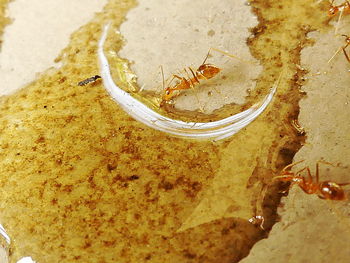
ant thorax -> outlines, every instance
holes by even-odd
[[[291,181],[293,183],[298,184],[305,183],[305,179],[303,177],[299,176],[294,176]]]

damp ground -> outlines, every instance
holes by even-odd
[[[58,59],[62,64],[61,68],[48,71],[27,87],[7,97],[2,97],[0,117],[1,141],[0,189],[2,198],[0,220],[13,240],[11,247],[11,262],[28,255],[39,262],[165,262],[237,262],[248,254],[252,246],[266,235],[278,218],[276,211],[281,196],[279,186],[272,183],[272,178],[286,165],[290,163],[305,139],[291,124],[298,118],[300,101],[304,93],[300,89],[306,72],[300,69],[300,50],[313,43],[305,35],[312,30],[328,31],[327,2],[316,5],[311,1],[292,1],[251,1],[247,8],[257,15],[259,24],[253,28],[247,42],[251,53],[261,64],[262,70],[256,81],[256,87],[249,92],[243,104],[226,105],[224,114],[239,111],[263,98],[283,70],[283,76],[275,98],[266,111],[250,125],[233,137],[223,142],[193,141],[172,137],[144,126],[130,118],[110,98],[99,81],[87,86],[77,86],[77,82],[99,73],[96,50],[103,25],[112,20],[116,29],[123,22],[126,15],[137,3],[130,1],[110,1],[92,21],[73,34],[71,42]],[[261,213],[265,218],[265,231],[249,223],[248,218]],[[116,34],[110,47],[117,53],[124,41]],[[267,186],[268,191],[263,201],[260,191]],[[179,111],[175,110],[168,114],[179,115]],[[198,114],[190,115],[186,118],[195,118]]]

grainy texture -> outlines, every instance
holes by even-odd
[[[223,143],[199,142],[174,138],[141,125],[125,114],[110,98],[100,82],[78,87],[78,82],[98,74],[96,49],[102,26],[111,20],[115,30],[123,22],[126,14],[136,4],[131,1],[111,1],[92,21],[73,34],[70,43],[58,59],[64,66],[46,72],[32,84],[11,96],[2,99],[0,107],[0,221],[13,239],[11,261],[29,255],[40,262],[237,262],[247,255],[252,245],[264,235],[259,228],[248,223],[247,219],[255,214],[264,214],[267,231],[276,219],[275,211],[280,196],[276,187],[270,187],[262,208],[260,191],[264,185],[270,185],[272,177],[291,161],[304,139],[291,125],[291,121],[297,118],[299,112],[298,103],[302,96],[299,89],[303,72],[298,67],[301,48],[308,44],[306,33],[316,28],[327,29],[326,2],[312,7],[313,1],[251,1],[252,6],[259,19],[259,25],[253,29],[248,41],[252,55],[261,62],[263,69],[257,80],[257,84],[246,99],[247,104],[242,106],[229,105],[225,110],[232,113],[247,107],[264,96],[280,74],[284,73],[275,98],[267,110],[254,122],[238,134]],[[112,66],[117,60],[115,54],[123,44],[121,37],[111,32],[106,46]],[[255,262],[268,257],[269,250],[265,249]]]
[[[220,148],[211,142],[197,142],[174,138],[148,128],[131,119],[112,101],[99,82],[84,86],[77,86],[78,82],[96,74],[98,70],[96,55],[96,46],[103,25],[112,19],[117,27],[126,13],[135,3],[129,2],[111,1],[93,21],[72,35],[72,40],[61,56],[62,68],[48,71],[31,85],[9,97],[2,98],[0,122],[1,132],[1,154],[0,182],[2,199],[0,220],[13,240],[11,261],[30,255],[35,260],[45,262],[134,262],[197,262],[201,260],[228,262],[237,261],[247,253],[252,245],[262,232],[243,219],[218,219],[196,228],[177,232],[210,187],[220,165]],[[114,43],[117,50],[121,43]],[[233,246],[229,251],[222,249]]]

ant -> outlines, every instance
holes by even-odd
[[[350,14],[350,2],[347,0],[343,3],[339,5],[333,5],[334,1],[335,0],[332,0],[330,9],[328,11],[328,16],[332,17],[339,13],[339,15],[337,23],[335,27],[335,33],[336,35],[340,24],[340,23],[343,13],[346,12],[349,14]]]
[[[333,5],[334,1],[334,0],[331,2],[331,6],[329,10],[328,11],[328,15],[332,17],[333,16],[335,16],[338,12],[342,12],[346,11],[350,12],[350,5],[349,1],[345,1],[345,2],[339,5]]]
[[[350,58],[346,51],[346,49],[350,44],[350,37],[347,35],[344,34],[340,36],[346,37],[345,38],[345,45],[339,48],[335,53],[329,60],[328,63],[338,54],[341,49],[342,49],[345,57],[348,62],[350,63]]]
[[[78,85],[79,86],[84,86],[90,83],[95,82],[102,77],[98,75],[94,75],[96,76],[91,77],[79,82]]]
[[[200,80],[204,80],[210,79],[216,76],[222,69],[212,64],[206,63],[209,56],[211,49],[222,53],[230,57],[238,58],[228,53],[214,48],[210,48],[202,64],[196,69],[195,73],[192,68],[188,67],[189,71],[192,73],[193,77],[191,78],[188,73],[186,69],[184,69],[186,73],[188,78],[183,77],[173,74],[173,78],[171,80],[169,85],[165,88],[164,76],[163,71],[161,66],[161,68],[163,79],[163,87],[164,91],[163,98],[163,102],[166,102],[170,100],[175,96],[174,92],[178,90],[184,90],[194,88],[195,86],[200,84]],[[169,86],[175,77],[180,81],[178,83],[172,86]]]
[[[307,194],[317,194],[319,198],[323,199],[332,200],[345,200],[346,198],[344,191],[341,186],[349,185],[350,183],[336,183],[331,181],[327,181],[319,182],[319,163],[322,163],[334,166],[336,166],[332,164],[324,161],[318,161],[316,164],[316,179],[314,182],[313,180],[310,169],[309,167],[305,167],[295,173],[294,173],[289,170],[294,166],[304,161],[304,160],[298,162],[287,165],[282,171],[280,176],[277,176],[273,179],[278,179],[285,182],[291,182],[292,184],[296,184]],[[306,170],[307,172],[307,178],[301,176],[301,173]]]

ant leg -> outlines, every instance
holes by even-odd
[[[172,79],[176,78],[180,80],[184,79],[182,78],[184,77],[181,77],[175,74],[173,74],[173,78]]]
[[[195,84],[193,81],[193,78],[192,80],[187,70],[186,69],[185,67],[184,70],[188,78],[189,83],[190,81],[190,86],[186,89],[194,88]],[[192,88],[191,86],[192,84]]]
[[[321,160],[320,160],[316,162],[316,181],[318,184],[319,180],[319,164],[322,164],[320,163],[328,165],[335,167],[340,167],[340,163],[336,164]]]
[[[169,87],[170,85],[175,78],[181,81],[185,78],[179,76],[175,74],[173,74],[171,79],[168,85]],[[177,89],[172,89],[175,90]]]
[[[198,85],[199,83],[199,81],[192,68],[190,66],[189,69],[191,72],[193,76],[193,78],[196,83],[194,83],[190,77],[190,79],[192,83],[193,87],[197,82]]]
[[[296,165],[300,163],[305,161],[306,160],[303,160],[293,163],[290,164],[285,167],[282,171],[283,172],[287,171],[287,170]]]
[[[196,92],[194,91],[195,93],[194,94],[196,98],[197,102],[199,106],[199,110],[202,112],[204,112],[204,109],[200,102],[200,101]],[[195,82],[194,84],[193,79],[191,79],[186,68],[184,70],[186,73],[190,82],[191,82],[192,87],[196,86],[195,85]],[[193,70],[192,72],[191,68],[189,68],[193,74],[195,77]]]
[[[234,58],[238,60],[243,62],[252,64],[256,64],[255,62],[244,60],[240,58],[239,57],[224,51],[216,48],[211,47],[210,50],[213,50],[223,54],[231,58]]]
[[[309,167],[306,167],[307,172],[308,176],[308,179],[311,184],[313,181],[313,180],[310,169]],[[318,184],[318,170],[316,170],[316,180]]]
[[[168,85],[167,84],[167,88],[164,89],[164,91],[167,96],[171,96],[171,95],[174,91],[184,89],[180,87],[182,86],[181,85],[176,85],[172,87],[170,86],[173,80],[176,78],[180,80],[180,83],[178,84],[181,84],[181,80],[182,81],[185,79],[177,75],[173,74],[173,75]],[[167,99],[163,98],[163,101],[169,100],[169,98]]]
[[[193,75],[197,83],[199,84],[199,80],[197,76],[197,74],[196,76],[192,68],[190,66],[189,68]],[[223,102],[224,102],[224,98],[221,92],[214,87],[213,88],[221,97]],[[198,75],[199,73],[201,77],[205,79],[207,79],[204,75],[198,72],[197,73]],[[203,65],[205,62],[205,61],[201,64]]]
[[[317,162],[316,165],[316,183],[319,184],[319,162]]]
[[[305,169],[302,169],[307,171],[307,182],[302,176],[300,182],[298,182],[299,187],[306,193],[308,194],[312,194],[316,192],[313,186],[314,186],[313,180],[310,169],[309,167],[305,167]],[[316,173],[316,179],[318,185],[318,180],[317,171]]]
[[[350,63],[350,59],[346,51],[346,47],[350,44],[347,44],[346,46],[342,48],[344,54],[348,62]]]
[[[341,163],[336,163],[336,164],[329,162],[321,160],[317,161],[317,163],[320,163],[328,165],[335,167],[341,167]]]

